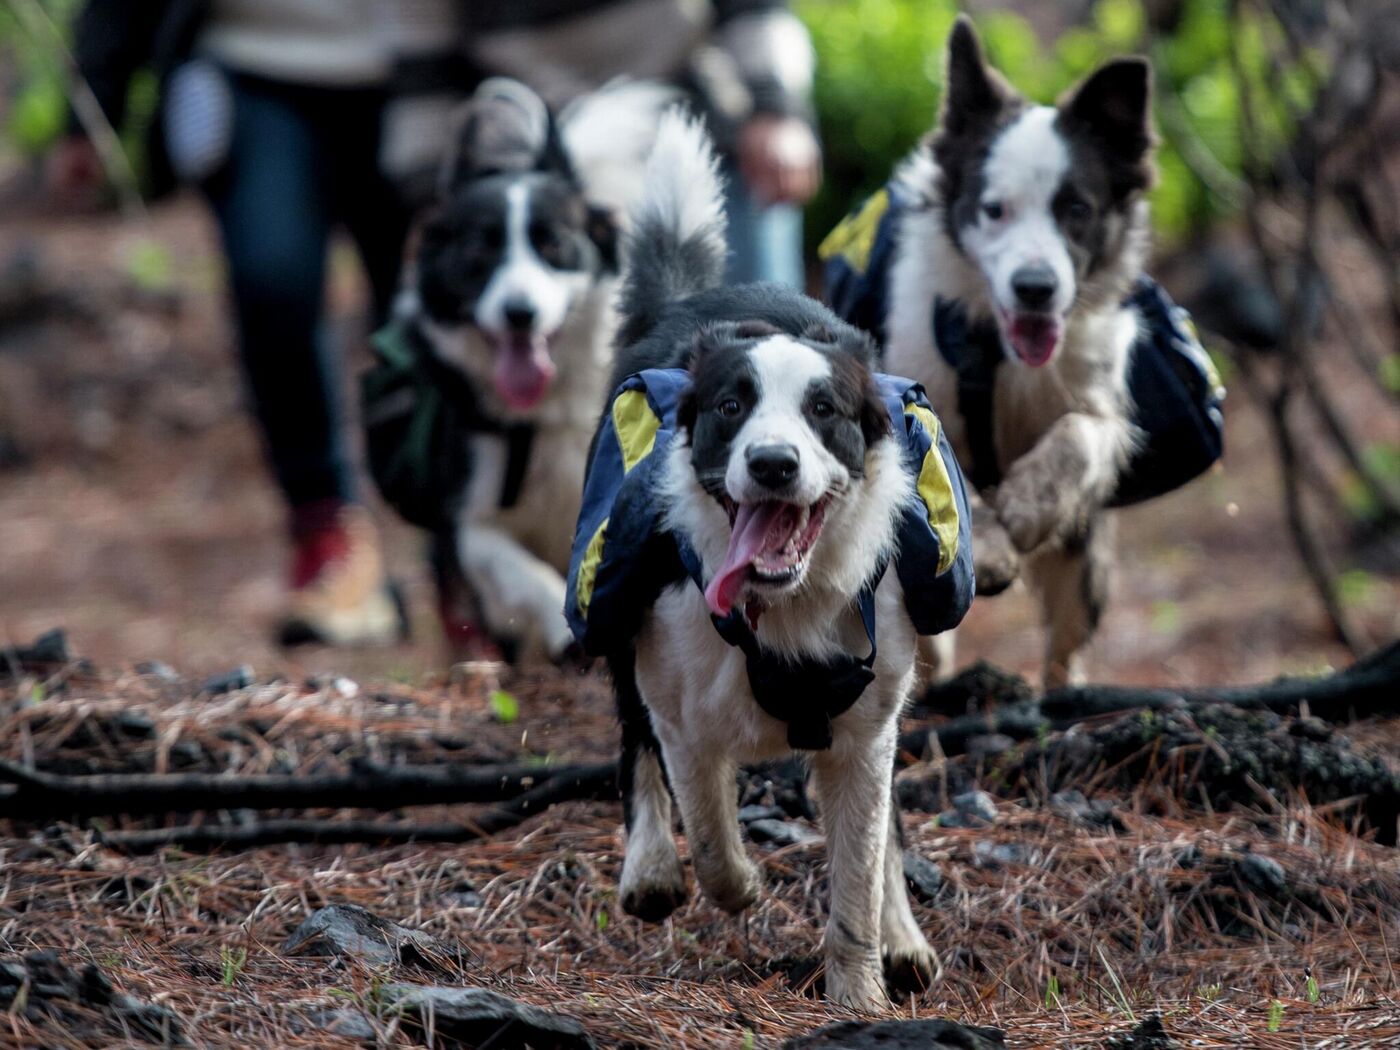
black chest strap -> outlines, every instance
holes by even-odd
[[[501,509],[511,508],[517,503],[524,483],[537,428],[527,422],[498,425],[506,445],[507,455],[499,502]]]
[[[1000,339],[993,321],[969,323],[962,305],[936,298],[932,316],[932,332],[935,344],[943,358],[956,371],[958,407],[964,425],[971,462],[964,465],[968,476],[978,490],[985,490],[998,484],[1001,479],[994,438],[994,392],[997,370],[1003,359]]]
[[[762,647],[743,609],[735,609],[726,617],[711,616],[716,631],[730,645],[744,652],[749,683],[755,700],[766,714],[786,723],[788,745],[796,750],[827,750],[833,743],[833,720],[854,705],[875,677],[875,589],[886,567],[882,564],[857,597],[856,604],[870,647],[869,655],[863,658],[844,653],[822,660],[811,659],[796,662]],[[677,541],[682,561],[694,582],[703,592],[704,586],[699,559],[686,543]]]

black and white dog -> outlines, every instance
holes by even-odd
[[[613,216],[636,194],[660,113],[676,96],[667,88],[640,82],[614,84],[580,100],[554,121],[540,98],[519,82],[497,78],[484,82],[464,107],[442,173],[438,204],[423,222],[416,264],[397,316],[413,343],[426,348],[461,381],[444,395],[456,399],[465,444],[460,491],[442,494],[449,502],[439,573],[464,584],[486,633],[521,659],[559,659],[572,642],[562,609],[571,533],[586,465],[586,452],[608,375],[617,320],[612,304],[617,288],[619,230]]]
[[[1091,638],[1105,599],[1113,538],[1103,511],[1137,442],[1127,381],[1130,354],[1143,319],[1123,301],[1142,270],[1148,243],[1148,208],[1143,194],[1153,181],[1149,65],[1140,58],[1119,59],[1102,66],[1055,106],[1031,105],[987,65],[971,23],[964,16],[955,24],[949,42],[941,118],[935,132],[895,174],[899,185],[927,206],[909,209],[898,227],[885,321],[888,369],[922,382],[964,465],[972,461],[968,426],[959,411],[959,378],[932,326],[936,300],[956,304],[970,325],[994,325],[1005,361],[993,374],[991,439],[1001,483],[983,492],[996,516],[976,532],[980,585],[985,564],[1001,562],[1013,576],[1017,559],[1041,602],[1048,635],[1043,665],[1047,687],[1079,679],[1081,650]]]
[[[627,912],[657,922],[686,899],[686,882],[672,832],[672,792],[680,808],[698,883],[714,904],[735,913],[756,901],[761,881],[739,838],[735,777],[738,765],[791,754],[786,725],[759,705],[743,652],[725,642],[710,619],[742,609],[759,647],[797,664],[865,653],[879,636],[871,681],[850,708],[834,720],[829,748],[807,753],[827,835],[831,877],[830,917],[825,936],[827,994],[838,1003],[866,1009],[886,1002],[881,957],[898,973],[928,981],[935,959],[909,908],[891,786],[898,722],[913,676],[916,636],[894,571],[883,574],[873,592],[875,633],[866,633],[856,599],[893,551],[901,512],[917,496],[871,369],[873,342],[816,302],[776,285],[721,286],[726,249],[721,187],[710,142],[700,124],[675,112],[664,118],[648,165],[643,196],[632,214],[620,307],[623,323],[614,382],[646,369],[690,368],[690,381],[676,412],[676,435],[659,464],[663,527],[694,553],[703,590],[688,579],[666,586],[643,616],[633,655],[611,661],[624,727],[623,781],[628,831],[620,894]]]

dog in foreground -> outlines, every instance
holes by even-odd
[[[1104,514],[1138,442],[1127,376],[1143,317],[1127,298],[1141,274],[1148,243],[1148,205],[1143,195],[1153,181],[1149,65],[1137,57],[1109,61],[1054,106],[1031,105],[986,64],[970,20],[957,21],[949,40],[941,118],[932,136],[896,173],[895,183],[923,205],[905,210],[897,231],[884,321],[889,369],[922,382],[959,455],[996,516],[977,526],[979,590],[989,567],[1007,583],[1020,569],[1039,596],[1047,631],[1043,678],[1048,688],[1081,679],[1081,651],[1092,636],[1105,601],[1112,553],[1111,522]],[[952,307],[970,342],[980,328],[990,335],[1000,367],[992,366],[986,398],[992,422],[982,448],[967,419],[966,388],[948,352],[935,310]]]
[[[687,885],[672,831],[672,794],[679,806],[697,880],[708,899],[735,913],[756,901],[762,880],[740,841],[735,777],[741,763],[805,754],[828,838],[831,896],[825,943],[827,996],[842,1004],[869,1009],[886,1001],[881,959],[901,984],[927,984],[936,961],[910,910],[903,872],[900,823],[891,799],[898,720],[912,681],[918,630],[942,630],[958,622],[971,600],[970,546],[961,478],[935,419],[914,385],[872,373],[873,342],[813,300],[775,284],[721,287],[725,250],[721,187],[711,146],[701,125],[674,111],[664,118],[628,235],[614,399],[598,433],[571,571],[569,606],[586,649],[608,655],[623,724],[622,780],[628,832],[619,896],[627,912],[657,922],[685,901]],[[610,455],[625,479],[617,500],[595,508],[592,495]],[[605,641],[587,642],[597,620],[629,620]],[[922,452],[909,453],[908,435],[922,435]]]
[[[586,465],[586,449],[604,392],[617,318],[612,306],[619,271],[617,210],[635,195],[660,113],[676,96],[669,88],[643,82],[619,82],[581,99],[555,119],[538,96],[520,82],[496,77],[483,83],[460,111],[441,175],[438,202],[422,220],[417,259],[391,326],[375,338],[382,365],[367,378],[365,414],[372,471],[389,503],[435,536],[435,560],[445,625],[481,628],[510,657],[559,661],[573,642],[562,609],[571,535]]]

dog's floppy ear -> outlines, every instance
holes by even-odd
[[[485,80],[455,114],[453,137],[439,174],[439,192],[444,197],[464,181],[487,173],[535,170],[559,147],[546,105],[540,97],[519,81],[498,77]]]
[[[586,230],[590,239],[598,249],[602,265],[607,272],[616,273],[620,268],[620,229],[614,213],[611,209],[602,206],[590,205],[587,213]]]
[[[1149,155],[1155,141],[1151,123],[1151,65],[1144,57],[1127,57],[1113,60],[1100,67],[1062,100],[1059,107],[1066,129],[1088,133],[1115,163],[1109,168],[1115,194],[1121,196],[1150,186],[1153,176]]]
[[[987,66],[980,41],[970,18],[964,14],[956,19],[948,40],[940,125],[945,134],[956,137],[996,117],[1013,94],[999,73]]]

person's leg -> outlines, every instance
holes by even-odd
[[[355,505],[354,471],[341,412],[342,388],[336,357],[321,334],[326,256],[333,213],[328,181],[335,176],[314,111],[304,91],[237,79],[235,83],[235,126],[229,164],[206,188],[223,236],[241,357],[254,408],[273,469],[290,507],[294,553],[291,601],[278,631],[285,643],[321,641],[344,645],[391,641],[403,631],[402,615],[386,583],[382,557],[367,513]]]
[[[295,516],[300,509],[354,500],[354,477],[338,410],[341,390],[335,363],[319,333],[331,209],[323,188],[326,160],[321,154],[318,135],[291,93],[241,80],[235,81],[235,127],[228,166],[207,189],[221,231],[227,259],[240,353],[254,408],[274,472]]]
[[[333,158],[332,204],[336,219],[344,225],[355,243],[371,289],[372,325],[379,326],[386,320],[399,284],[404,248],[411,219],[399,190],[380,169],[380,145],[385,97],[379,92],[347,92],[343,101],[327,112],[323,127],[327,135],[327,149]]]
[[[805,274],[802,256],[802,214],[800,209],[791,205],[762,206],[752,195],[743,180],[737,164],[730,157],[721,162],[726,186],[725,202],[730,250],[726,278],[731,284],[755,281],[775,281],[800,290],[805,290]]]

